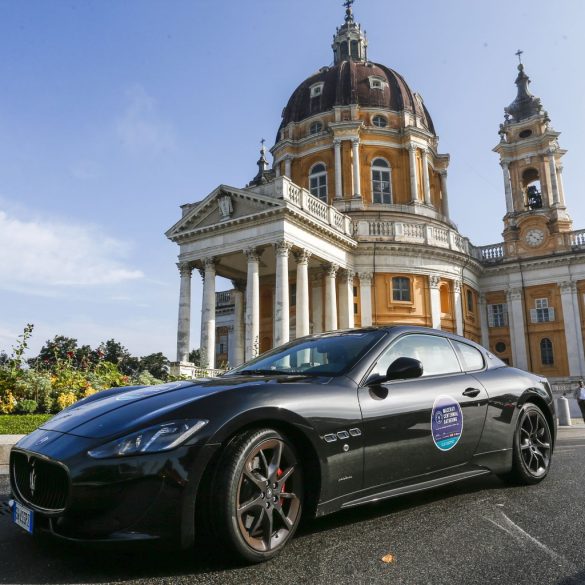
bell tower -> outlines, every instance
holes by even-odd
[[[523,256],[540,255],[565,249],[568,241],[562,234],[572,230],[572,223],[566,209],[562,177],[562,157],[567,151],[560,148],[558,141],[559,133],[553,129],[547,112],[543,108],[540,99],[529,92],[530,79],[525,72],[521,59],[522,51],[516,53],[519,59],[518,74],[516,79],[517,95],[513,102],[505,109],[505,120],[499,129],[500,142],[493,150],[499,154],[503,172],[506,204],[503,235],[508,256]]]

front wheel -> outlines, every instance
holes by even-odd
[[[509,477],[513,482],[526,485],[538,483],[544,479],[549,471],[552,453],[552,437],[550,428],[545,416],[540,408],[534,404],[528,403],[522,407],[514,436],[513,459],[513,466]]]
[[[215,510],[216,522],[223,540],[244,560],[250,562],[261,562],[269,559],[281,551],[297,529],[301,516],[303,496],[303,485],[302,470],[294,448],[287,438],[271,428],[244,432],[230,443],[222,457],[214,489]]]

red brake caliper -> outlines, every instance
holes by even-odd
[[[280,467],[277,471],[277,478],[280,478],[283,474],[283,472],[281,468]],[[285,489],[285,484],[283,484],[281,488],[281,492],[283,492]],[[280,504],[282,507],[284,498],[281,497],[280,500]]]

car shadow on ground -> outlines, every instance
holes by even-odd
[[[214,582],[223,573],[232,572],[240,585],[258,582],[259,568],[251,566],[244,566],[222,548],[208,541],[199,542],[196,547],[186,551],[177,551],[149,545],[83,546],[66,544],[48,537],[32,540],[23,534],[18,548],[29,547],[25,554],[29,559],[30,578],[20,569],[16,575],[10,568],[4,569],[0,575],[0,583],[42,584],[95,583],[112,583],[139,580],[161,579],[165,582],[189,581],[189,577],[215,575]],[[271,565],[290,555],[289,562],[301,563],[303,558],[295,560],[298,551],[310,545],[310,538],[357,524],[383,519],[390,519],[403,512],[414,511],[429,504],[460,496],[476,497],[476,493],[507,489],[506,485],[494,476],[484,476],[436,489],[391,499],[338,512],[324,518],[307,520],[301,525],[293,543],[276,559],[265,564],[265,571],[271,572]],[[561,585],[573,585],[573,581],[566,581]],[[40,578],[33,577],[36,572]]]

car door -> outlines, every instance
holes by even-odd
[[[404,335],[393,342],[382,354],[368,376],[385,374],[388,367],[397,357],[410,357],[420,360],[423,366],[423,376],[409,380],[397,380],[375,385],[366,385],[360,388],[359,397],[363,420],[364,438],[364,487],[371,487],[405,480],[467,463],[474,453],[480,438],[487,409],[487,393],[474,377],[464,372],[451,342],[445,336],[417,333]]]

